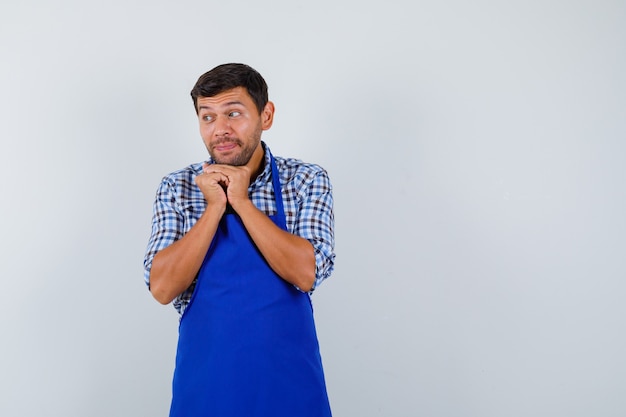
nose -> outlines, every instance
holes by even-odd
[[[216,136],[226,136],[230,134],[232,132],[229,118],[225,116],[218,116],[215,122],[214,127],[215,125],[215,130],[214,132]]]

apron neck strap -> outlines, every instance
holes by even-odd
[[[278,224],[283,230],[287,230],[286,225],[286,220],[284,210],[280,179],[279,176],[278,171],[273,155],[270,154],[270,159],[272,176],[272,180],[275,198],[277,210],[277,218]]]

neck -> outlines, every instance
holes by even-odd
[[[264,156],[265,152],[260,142],[259,143],[252,156],[246,165],[250,168],[251,175],[250,180],[251,183],[260,175],[264,168],[264,160],[265,160]]]

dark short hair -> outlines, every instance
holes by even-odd
[[[201,75],[191,91],[191,96],[193,100],[195,110],[198,112],[197,101],[199,97],[212,97],[228,90],[238,87],[243,87],[245,88],[255,104],[260,115],[268,101],[267,84],[261,75],[255,70],[247,65],[239,63],[228,63],[220,65]]]

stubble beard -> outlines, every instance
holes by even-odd
[[[250,160],[260,142],[262,131],[261,126],[258,126],[249,138],[248,145],[244,146],[244,143],[238,138],[226,138],[216,141],[211,144],[212,146],[224,143],[234,143],[241,147],[241,151],[237,154],[223,158],[218,157],[211,151],[211,147],[208,148],[209,154],[215,163],[234,166],[245,166]]]

